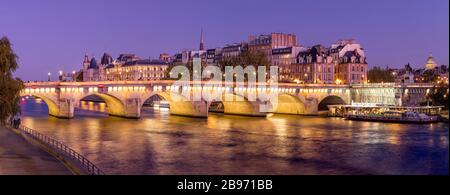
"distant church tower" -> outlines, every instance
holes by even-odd
[[[87,81],[88,74],[88,70],[90,63],[90,61],[87,53],[85,53],[83,61],[83,81]]]
[[[201,29],[200,43],[199,50],[204,50],[204,46],[203,35],[203,29]]]
[[[83,61],[83,70],[87,70],[89,66],[90,62],[89,58],[87,53],[85,53]]]

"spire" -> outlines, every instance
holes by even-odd
[[[203,34],[203,29],[201,29],[200,43],[199,50],[204,50]]]
[[[89,59],[88,54],[85,52],[83,63],[89,63],[90,62]]]

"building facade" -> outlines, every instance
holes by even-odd
[[[289,82],[307,83],[330,84],[332,83],[341,84],[367,83],[367,65],[364,52],[360,45],[353,41],[340,41],[328,48],[321,45],[316,45],[298,53],[296,63],[291,64],[287,73]]]
[[[121,54],[115,61],[108,53],[104,53],[99,63],[95,58],[89,59],[86,54],[83,61],[83,81],[121,81],[152,80],[158,80],[163,79],[167,77],[167,71],[169,67],[170,63],[166,61],[160,60],[156,60],[146,59],[142,60],[134,54]]]
[[[321,45],[316,45],[316,46],[301,52],[297,55],[297,63],[293,63],[290,68],[290,79],[298,83],[310,83],[329,84],[335,82],[335,63],[332,58],[329,54],[327,48]]]
[[[222,48],[222,58],[225,59],[236,57],[243,53],[243,52],[248,51],[248,44],[246,43],[236,43],[234,44],[228,45]]]
[[[365,53],[361,45],[353,40],[341,40],[331,46],[330,50],[330,54],[333,58],[337,65],[335,68],[335,76],[338,83],[350,84],[359,83],[367,83],[367,71],[368,65],[367,65]]]
[[[126,81],[147,80],[145,81],[152,80],[160,80],[166,78],[167,74],[167,71],[169,67],[169,63],[164,61],[158,60],[154,60],[146,59],[142,60],[130,61],[123,64],[118,63],[112,64],[106,68],[105,72],[106,72],[105,76],[107,81]]]
[[[270,33],[272,34],[262,35],[250,35],[248,38],[248,50],[251,52],[260,52],[265,54],[270,62],[272,62],[272,49],[285,48],[299,45],[298,44],[297,41],[297,36],[292,34],[276,33]]]
[[[290,46],[292,47],[280,48],[272,49],[271,60],[273,66],[277,66],[278,68],[279,81],[283,82],[291,80],[290,79],[290,70],[291,64],[292,64],[296,63],[296,59],[299,52],[305,50],[305,48],[298,46]]]

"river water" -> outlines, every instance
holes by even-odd
[[[185,117],[169,115],[169,109],[143,108],[142,119],[126,119],[111,117],[104,113],[107,108],[103,103],[82,102],[82,109],[77,109],[73,119],[59,119],[49,116],[46,104],[38,99],[22,99],[22,124],[60,140],[88,158],[108,174],[448,174],[449,160],[449,123],[422,124],[424,125],[350,121],[339,118],[334,118],[288,115],[275,115],[265,118],[235,116],[211,113],[207,119]]]

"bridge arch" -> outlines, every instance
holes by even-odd
[[[214,100],[213,101],[209,101],[207,105],[207,111],[209,111],[213,102],[221,102],[223,106],[224,110],[224,114],[242,115],[251,116],[266,116],[266,113],[260,111],[260,102],[258,101],[248,101],[248,99],[242,95],[230,93],[225,93],[220,96]]]
[[[318,107],[318,111],[328,111],[328,107],[326,106],[330,105],[347,104],[343,98],[339,96],[335,95],[330,95],[325,97],[320,101],[319,102]]]
[[[160,92],[153,92],[147,95],[142,98],[142,102],[140,106],[141,107],[143,106],[145,101],[155,96],[156,95],[161,97],[168,102],[170,107],[169,110],[170,114],[177,115],[195,117],[207,117],[208,111],[207,113],[206,102],[204,101],[189,101],[189,99],[181,94],[173,92],[162,91]]]
[[[87,93],[89,94],[84,94],[76,99],[76,103],[79,104],[81,100],[82,100],[87,97],[92,96],[96,96],[104,100],[107,107],[107,111],[109,115],[114,116],[126,117],[128,113],[127,112],[124,102],[120,99],[110,94],[102,93]]]
[[[60,115],[60,110],[58,105],[56,101],[49,97],[39,94],[30,94],[28,95],[21,95],[21,97],[30,96],[36,97],[42,99],[46,104],[48,108],[49,115],[57,117],[61,116]]]
[[[282,94],[279,94],[277,100],[273,106],[273,111],[274,113],[287,114],[305,114],[305,103],[298,97],[294,95],[284,93],[280,93]]]
[[[208,103],[208,112],[224,113],[225,111],[225,107],[223,102],[221,101],[212,101]]]

